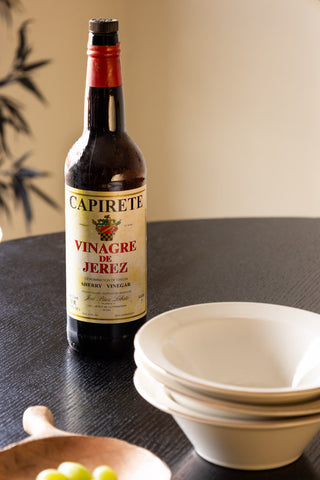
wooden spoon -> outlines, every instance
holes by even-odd
[[[0,480],[34,480],[40,471],[47,468],[55,468],[63,461],[74,461],[82,463],[91,471],[99,465],[106,464],[111,466],[118,475],[118,480],[168,480],[172,478],[170,470],[167,465],[151,452],[143,448],[115,438],[87,436],[70,433],[55,428],[53,416],[50,410],[43,406],[32,406],[25,411],[23,417],[23,428],[31,436],[18,443],[10,445],[0,451]]]

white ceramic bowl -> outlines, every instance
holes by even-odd
[[[266,404],[239,403],[218,398],[187,388],[171,379],[162,378],[158,379],[154,374],[153,370],[148,367],[150,366],[143,361],[136,350],[134,353],[135,362],[140,371],[147,375],[151,376],[156,380],[163,385],[165,390],[174,400],[182,405],[199,413],[213,414],[217,416],[222,416],[226,418],[258,419],[265,420],[280,417],[291,417],[313,415],[320,413],[320,398],[305,401],[296,403]]]
[[[258,303],[233,302],[194,305],[169,311],[155,317],[142,326],[135,337],[135,350],[144,363],[152,370],[155,377],[165,383],[171,380],[175,383],[191,390],[235,402],[273,404],[305,401],[320,396],[320,315],[299,309],[290,307]]]
[[[253,421],[233,420],[201,414],[196,414],[191,410],[176,403],[167,395],[163,385],[144,373],[138,367],[134,376],[134,383],[137,390],[142,397],[155,407],[173,416],[173,417],[201,457],[212,463],[231,468],[250,470],[256,470],[277,468],[291,463],[300,457],[304,449],[320,428],[320,415],[257,422]]]

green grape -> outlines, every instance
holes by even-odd
[[[117,480],[117,476],[114,471],[111,467],[105,465],[101,465],[96,468],[93,472],[93,480]]]
[[[58,466],[58,471],[64,475],[68,480],[92,480],[91,474],[89,472],[84,466],[79,463],[67,461],[62,463]]]
[[[61,473],[57,470],[52,468],[50,468],[42,471],[37,475],[36,480],[67,480],[67,477]]]

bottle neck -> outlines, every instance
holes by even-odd
[[[85,102],[84,125],[84,129],[96,134],[118,133],[125,131],[125,118],[123,93],[120,58],[120,44],[118,40],[118,35],[113,33],[112,35],[98,35],[90,34],[89,38]]]

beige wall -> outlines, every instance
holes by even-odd
[[[81,134],[82,127],[88,19],[92,17],[110,16],[119,18],[128,131],[144,152],[148,167],[148,202],[149,220],[185,218],[249,216],[320,216],[320,2],[316,0],[131,0],[23,0],[24,10],[15,14],[15,28],[26,18],[34,18],[29,30],[29,37],[34,49],[33,59],[52,58],[52,63],[34,76],[50,104],[46,108],[27,94],[19,95],[33,130],[33,139],[14,138],[15,154],[31,149],[30,165],[50,171],[52,176],[38,183],[61,203],[61,212],[56,212],[35,198],[35,216],[31,233],[36,234],[64,230],[63,200],[64,194],[63,168],[65,155],[74,140]],[[22,215],[16,212],[11,226],[2,215],[1,221],[6,239],[26,235]],[[1,21],[1,45],[10,40],[14,46],[15,32],[7,29]],[[1,75],[6,70],[6,63],[12,52],[3,48],[0,59]]]

